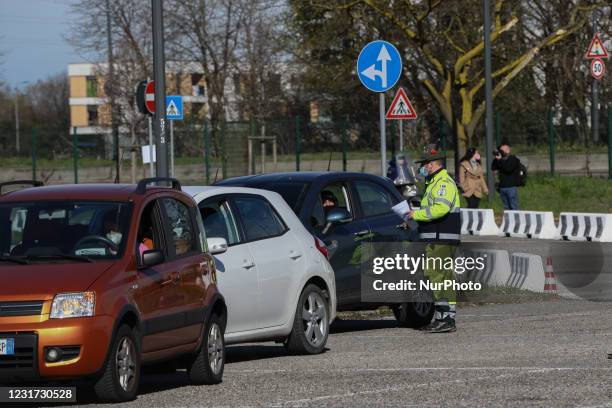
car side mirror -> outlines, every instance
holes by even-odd
[[[342,208],[332,208],[327,211],[326,216],[326,224],[322,232],[324,235],[328,232],[332,225],[336,224],[345,223],[352,221],[352,218],[350,214],[346,209]]]
[[[228,248],[228,245],[226,239],[221,237],[210,237],[212,238],[207,238],[207,243],[209,250],[212,255],[220,254],[226,252]]]
[[[335,224],[342,223],[351,222],[352,218],[350,214],[346,209],[342,208],[332,208],[327,211],[326,218],[327,223]]]
[[[146,250],[142,255],[142,264],[144,268],[152,267],[156,265],[161,264],[164,260],[164,255],[162,251],[158,249]]]

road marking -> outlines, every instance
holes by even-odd
[[[370,395],[392,392],[405,391],[411,389],[425,387],[435,385],[431,382],[382,388],[371,390],[353,392],[349,392],[342,394],[333,394],[310,398],[294,400],[282,401],[267,405],[271,407],[281,407],[286,405],[301,404],[306,404],[333,399]],[[512,374],[501,375],[492,377],[491,375],[485,376],[443,381],[436,381],[435,386],[442,384],[449,384],[483,380],[499,379],[513,377],[526,374],[574,370],[576,369],[589,370],[593,369],[588,367],[579,368],[569,367],[545,368],[505,367],[489,367],[497,370],[502,369],[507,369],[520,371]],[[432,367],[430,368],[419,368],[405,369],[418,371],[429,370],[440,370],[465,369],[472,370],[485,369],[487,368],[473,367],[456,368],[452,367]],[[602,368],[602,370],[612,370],[612,368]]]

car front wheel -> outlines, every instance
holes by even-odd
[[[425,299],[421,301],[416,300],[412,302],[401,303],[401,304],[391,307],[394,315],[400,326],[414,328],[419,328],[425,326],[431,322],[435,310],[433,301]]]
[[[323,291],[317,286],[313,284],[308,284],[301,293],[297,306],[292,331],[287,341],[286,346],[289,352],[293,354],[318,354],[323,351],[329,335],[329,306]]]
[[[133,400],[137,396],[140,377],[140,352],[139,343],[134,331],[128,325],[122,325],[117,332],[112,345],[110,351],[103,373],[94,386],[95,393],[100,400],[112,402],[120,402]]]

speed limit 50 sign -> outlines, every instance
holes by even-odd
[[[596,58],[591,61],[591,63],[590,70],[591,74],[594,78],[598,80],[602,78],[605,72],[605,66],[604,61],[600,58]]]

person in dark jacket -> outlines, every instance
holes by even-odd
[[[517,188],[520,184],[520,161],[516,156],[511,154],[511,149],[509,143],[503,142],[498,148],[494,159],[492,163],[492,170],[498,171],[499,175],[499,189],[500,197],[506,210],[518,210],[518,193]]]

